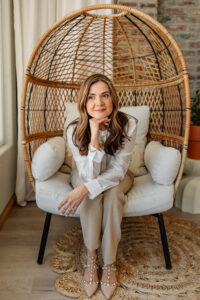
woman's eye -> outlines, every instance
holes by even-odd
[[[103,96],[104,98],[108,98],[109,95],[108,94],[104,94]]]
[[[89,101],[90,100],[93,100],[95,98],[92,96],[88,96]]]

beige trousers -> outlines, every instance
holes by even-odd
[[[126,198],[124,194],[128,192],[133,185],[134,179],[133,175],[129,170],[125,176],[123,180],[115,187],[109,189],[105,191],[94,199],[92,200],[87,197],[85,197],[80,206],[80,217],[84,241],[86,247],[90,250],[94,250],[98,249],[101,244],[102,250],[102,257],[105,264],[112,264],[116,259],[118,245],[120,241],[121,237],[121,224],[123,213],[123,208],[126,201]],[[76,184],[72,184],[74,188],[79,185],[81,181],[80,176],[78,181],[76,178]]]

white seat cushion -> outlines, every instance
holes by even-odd
[[[124,216],[135,216],[146,215],[150,214],[159,213],[169,209],[173,206],[173,199],[174,185],[161,185],[153,181],[151,176],[148,172],[148,174],[138,177],[134,179],[134,184],[132,188],[127,195],[128,199],[124,209]]]
[[[154,183],[149,173],[145,175],[135,178],[134,185],[133,187],[127,195],[128,199],[124,209],[124,216],[137,216],[150,214],[157,213],[167,210],[171,208],[173,204],[173,195],[174,185],[161,185]],[[67,174],[64,174],[58,171],[56,174],[47,180],[41,182],[36,180],[36,202],[39,208],[45,211],[55,214],[60,214],[57,208],[60,203],[65,197],[72,189],[72,186],[67,182],[68,180]],[[80,206],[74,216],[79,218],[80,212]]]
[[[60,203],[65,197],[72,189],[72,187],[70,183],[68,183],[68,175],[60,172],[57,172],[51,177],[45,181],[40,181],[36,180],[35,182],[36,202],[38,207],[47,212],[55,214],[60,214],[57,208]]]

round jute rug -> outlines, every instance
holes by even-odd
[[[144,216],[146,217],[126,218],[123,219],[122,228],[122,238],[118,249],[117,270],[118,286],[112,299],[121,299],[125,300],[140,299],[145,299],[152,300],[157,299],[178,300],[183,299],[200,300],[200,227],[193,223],[184,219],[179,219],[164,217],[170,251],[172,266],[171,270],[166,269],[157,219],[152,216]],[[55,280],[55,286],[58,292],[66,296],[82,300],[87,298],[82,288],[83,263],[85,263],[85,256],[86,250],[83,244],[82,233],[80,227],[75,227],[65,231],[63,235],[53,246],[57,254],[51,258],[50,265],[51,269],[61,275]],[[103,300],[104,298],[99,288],[91,299]],[[101,252],[99,250],[99,262],[102,266]]]

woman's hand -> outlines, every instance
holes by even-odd
[[[64,199],[60,204],[58,207],[58,210],[62,209],[62,212],[60,212],[64,215],[66,211],[67,211],[66,215],[68,216],[69,214],[74,215],[79,205],[80,205],[84,198],[88,193],[88,191],[84,184],[82,184],[71,191]]]
[[[107,117],[100,119],[91,118],[89,121],[91,133],[91,140],[90,142],[93,147],[99,148],[98,142],[99,134],[99,130],[100,130],[102,126],[106,126],[107,127],[109,125],[110,119]]]

